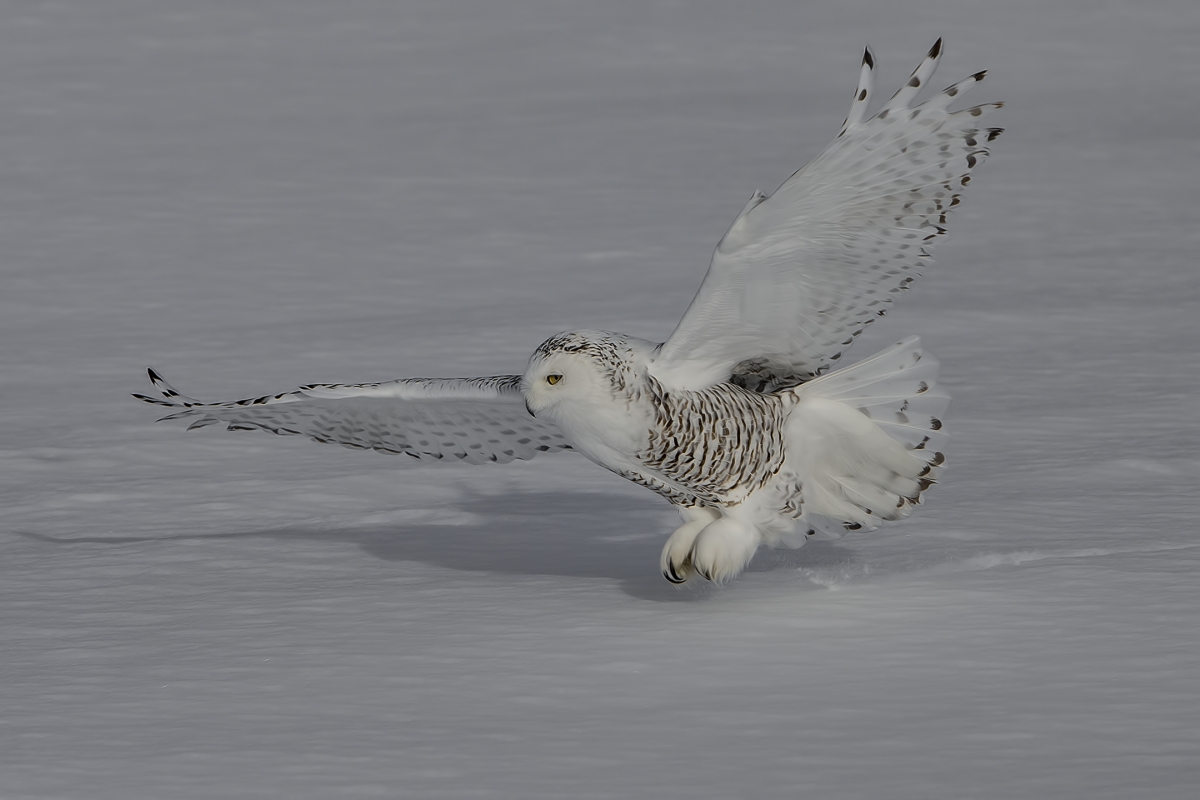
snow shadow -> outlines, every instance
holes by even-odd
[[[532,575],[615,580],[624,592],[636,598],[659,602],[700,602],[720,591],[703,580],[679,589],[667,583],[658,571],[659,553],[671,529],[662,526],[661,515],[621,509],[620,500],[601,493],[536,492],[507,495],[465,495],[454,507],[476,522],[453,524],[392,523],[346,527],[292,527],[233,532],[155,536],[56,537],[27,532],[18,535],[55,545],[96,544],[167,543],[176,540],[214,540],[226,538],[271,538],[283,541],[312,540],[352,543],[372,556],[387,561],[418,562],[455,570],[495,574]],[[850,551],[816,542],[798,551],[761,549],[747,569],[748,573],[814,569],[855,558]]]

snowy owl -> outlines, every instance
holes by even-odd
[[[985,77],[979,72],[917,105],[913,101],[932,75],[943,52],[940,38],[903,87],[870,118],[866,112],[872,96],[874,57],[867,48],[848,117],[834,141],[769,197],[756,191],[718,244],[697,294],[666,342],[656,343],[617,333],[585,330],[557,334],[536,348],[523,375],[457,379],[404,379],[355,385],[313,384],[288,392],[225,403],[203,403],[180,394],[151,369],[150,380],[161,397],[134,396],[178,411],[162,419],[191,419],[190,429],[224,422],[230,430],[262,430],[421,459],[502,463],[561,450],[575,450],[607,469],[653,491],[677,507],[684,523],[668,538],[659,561],[664,578],[679,585],[696,575],[721,583],[742,572],[760,545],[798,547],[810,538],[832,538],[906,517],[938,475],[946,433],[941,420],[950,399],[936,384],[938,364],[910,337],[852,366],[829,372],[853,342],[913,281],[978,165],[1001,130],[978,125],[1000,102],[950,112],[949,106]]]

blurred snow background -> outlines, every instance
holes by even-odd
[[[440,797],[1190,798],[1200,795],[1200,536],[1197,532],[1200,247],[1200,7],[1190,0],[958,2],[418,2],[27,0],[0,5],[0,688],[0,795],[5,798]],[[992,75],[971,99],[1008,101],[994,122],[1006,127],[925,281],[850,354],[852,359],[914,332],[939,356],[955,402],[948,478],[909,522],[792,553],[765,553],[729,588],[674,591],[657,573],[657,554],[676,517],[658,498],[570,454],[501,468],[436,467],[261,434],[183,433],[131,399],[152,364],[189,394],[227,400],[306,383],[516,372],[547,334],[587,326],[663,338],[691,299],[714,244],[755,187],[770,191],[837,133],[866,42],[877,50],[882,95],[897,87],[939,34],[947,37],[939,87],[986,66]]]

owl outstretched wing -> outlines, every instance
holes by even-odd
[[[866,50],[850,112],[836,140],[768,197],[757,191],[718,245],[700,289],[678,325],[659,352],[651,371],[666,386],[697,389],[731,379],[750,388],[796,384],[824,372],[917,276],[933,242],[946,233],[947,216],[958,206],[973,169],[989,154],[987,146],[1002,130],[978,126],[982,117],[1003,104],[995,102],[950,113],[949,106],[985,77],[980,71],[919,105],[911,104],[932,75],[943,53],[940,38],[907,82],[873,117],[865,118],[873,87],[874,57]]]
[[[468,463],[506,462],[534,457],[540,453],[571,449],[562,433],[552,423],[532,417],[525,408],[518,375],[460,379],[408,379],[357,385],[308,385],[291,392],[225,403],[205,403],[182,395],[151,368],[148,376],[160,397],[133,394],[143,402],[178,410],[160,420],[191,419],[189,430],[222,423],[230,430],[263,430],[282,435],[300,435],[321,442],[433,460],[461,461]]]

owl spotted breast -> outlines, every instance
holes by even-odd
[[[999,102],[953,111],[948,107],[984,78],[982,71],[914,105],[943,53],[940,39],[901,89],[869,118],[875,59],[867,50],[847,121],[831,144],[769,197],[757,191],[718,244],[697,294],[674,331],[663,344],[598,330],[556,334],[535,350],[524,374],[470,379],[407,379],[355,385],[314,384],[289,392],[226,403],[204,403],[182,395],[151,369],[158,397],[134,396],[173,411],[165,419],[189,419],[193,428],[221,423],[233,430],[263,430],[424,459],[488,463],[531,458],[541,453],[572,450],[661,496],[678,508],[684,523],[667,539],[659,564],[665,578],[683,584],[695,575],[721,583],[742,572],[760,545],[798,547],[811,538],[833,538],[907,517],[936,479],[944,461],[946,395],[937,385],[938,365],[913,336],[846,368],[832,369],[866,326],[878,319],[916,277],[1000,129],[978,124]]]

